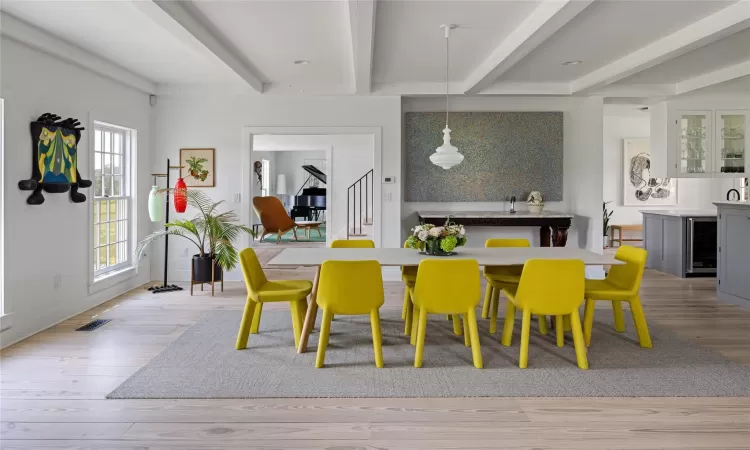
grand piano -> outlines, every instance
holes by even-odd
[[[302,167],[309,175],[294,197],[294,206],[291,211],[290,216],[294,221],[297,217],[301,217],[309,221],[319,221],[321,211],[326,211],[326,188],[314,186],[310,186],[311,180],[314,178],[325,184],[327,183],[327,175],[312,165],[303,165]]]

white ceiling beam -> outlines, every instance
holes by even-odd
[[[263,83],[257,73],[244,58],[239,51],[235,49],[228,43],[223,41],[216,32],[212,30],[200,19],[201,15],[191,2],[153,0],[134,2],[140,9],[155,21],[191,47],[195,49],[195,39],[214,56],[233,71],[257,92],[263,93]],[[173,19],[182,29],[177,28],[174,23],[168,20],[160,13],[159,9]],[[200,52],[206,54],[204,50]]]
[[[1,12],[0,17],[2,24],[0,34],[35,49],[118,82],[122,84],[147,94],[155,94],[158,88],[156,83],[132,72],[131,71],[50,34],[43,30],[18,19],[11,15]]]
[[[523,20],[515,30],[497,46],[494,50],[466,79],[463,91],[468,94],[475,94],[488,87],[503,74],[564,26],[572,19],[591,4],[594,0],[543,0],[527,18]]]
[[[740,63],[697,76],[693,78],[681,81],[676,84],[676,96],[717,84],[722,83],[747,76],[750,76],[750,60]]]
[[[632,75],[698,48],[721,39],[740,30],[750,27],[750,0],[741,0],[707,17],[687,26],[632,53],[622,58],[579,78],[571,83],[571,90],[575,93],[582,93],[587,94]]]
[[[477,95],[538,95],[542,96],[546,95],[565,96],[570,95],[570,90],[569,83],[556,83],[532,82],[528,83],[518,82],[499,82],[477,93]]]
[[[375,25],[375,0],[351,0],[347,2],[349,21],[349,27],[352,50],[352,77],[355,94],[369,94],[371,90],[371,80],[373,56]]]

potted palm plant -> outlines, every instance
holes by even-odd
[[[255,235],[250,227],[236,223],[238,218],[234,211],[219,212],[218,208],[224,201],[215,202],[202,191],[195,189],[186,190],[188,205],[194,208],[198,211],[194,218],[189,220],[176,219],[166,224],[166,230],[161,230],[153,233],[138,243],[135,252],[135,259],[139,261],[149,244],[166,235],[183,237],[196,245],[199,253],[194,255],[192,260],[194,282],[201,282],[222,281],[223,271],[232,270],[237,264],[239,259],[237,250],[233,245],[233,241],[243,233]],[[174,189],[160,189],[159,193],[167,193]],[[212,263],[214,267],[214,276],[212,281]]]

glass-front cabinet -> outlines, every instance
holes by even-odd
[[[746,171],[747,160],[746,156],[748,115],[747,111],[716,111],[716,132],[715,171],[724,174],[732,175],[737,174],[744,174]]]
[[[678,170],[680,174],[703,174],[711,172],[711,151],[710,147],[711,139],[711,112],[707,111],[699,112],[695,111],[680,112],[679,127],[680,132],[679,141],[679,159]]]
[[[750,166],[746,151],[750,141],[747,136],[750,120],[750,110],[707,110],[705,111],[679,111],[677,117],[678,133],[676,161],[674,172],[670,171],[669,175],[673,177],[741,178],[747,173]]]

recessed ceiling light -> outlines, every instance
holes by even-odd
[[[563,66],[568,66],[581,64],[583,62],[580,60],[574,60],[570,61],[567,61],[562,63]]]
[[[299,65],[305,65],[310,64],[310,61],[306,60],[296,60],[295,59],[294,64]]]

